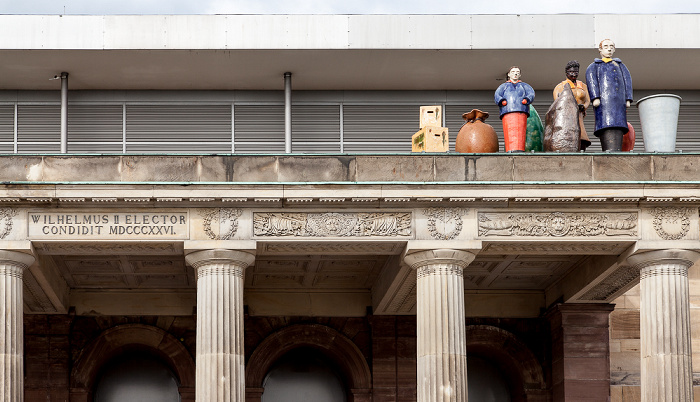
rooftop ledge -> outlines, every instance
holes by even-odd
[[[141,155],[0,155],[0,181],[6,186],[32,184],[203,184],[296,185],[349,184],[473,184],[496,185],[535,184],[580,184],[616,185],[657,183],[661,185],[700,185],[700,153],[677,153],[651,154],[647,153],[467,154],[358,154],[310,155],[292,154],[270,155]]]

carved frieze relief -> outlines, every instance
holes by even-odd
[[[638,216],[637,212],[623,213],[598,213],[590,212],[582,213],[560,212],[550,213],[478,213],[479,236],[487,237],[492,236],[521,236],[544,237],[583,237],[606,236],[636,236],[638,227]]]
[[[364,213],[270,213],[253,213],[254,235],[264,237],[370,237],[374,236],[381,237],[406,237],[411,236],[411,212],[390,212],[384,213],[380,212]]]
[[[17,214],[17,210],[10,208],[0,208],[0,239],[4,239],[11,233],[13,226],[13,219]]]
[[[203,227],[204,231],[209,238],[213,240],[231,240],[236,233],[238,228],[238,219],[242,213],[242,209],[226,208],[217,208],[200,211],[200,214],[203,218]]]
[[[462,217],[467,211],[466,209],[458,208],[427,208],[423,211],[428,217],[428,230],[432,238],[438,240],[453,240],[461,233],[463,226],[463,221]]]
[[[653,218],[652,222],[654,229],[658,236],[665,240],[678,240],[682,239],[688,234],[690,226],[690,219],[693,209],[686,208],[658,207],[651,210]]]

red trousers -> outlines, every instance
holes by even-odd
[[[517,151],[525,151],[525,146],[527,127],[527,114],[518,112],[512,112],[506,114],[502,117],[502,121],[504,134],[504,143],[506,152]]]

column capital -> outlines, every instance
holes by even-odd
[[[30,266],[34,263],[35,259],[33,255],[21,252],[16,251],[4,250],[0,249],[0,264],[4,263],[16,265],[21,266],[24,270]]]
[[[459,266],[463,269],[466,267],[475,259],[476,255],[470,252],[452,249],[436,249],[432,250],[426,250],[405,255],[404,260],[412,269],[418,269],[427,265],[440,264],[450,264]]]
[[[640,270],[646,267],[661,264],[674,264],[683,265],[687,268],[691,267],[700,257],[700,253],[691,250],[679,249],[662,249],[658,250],[646,251],[634,254],[627,258],[627,263],[632,266]]]
[[[211,249],[193,252],[185,256],[186,263],[196,269],[203,266],[214,264],[231,264],[241,268],[246,268],[252,264],[255,259],[255,255],[249,252],[239,250],[221,249]]]

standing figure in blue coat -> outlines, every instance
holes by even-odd
[[[509,69],[507,76],[508,80],[497,88],[494,97],[494,101],[499,106],[501,119],[503,124],[505,148],[506,152],[524,152],[525,148],[527,125],[527,119],[529,115],[529,106],[533,101],[535,96],[535,92],[531,86],[524,82],[520,81],[521,72],[519,66],[514,66]]]
[[[631,77],[629,71],[619,58],[612,58],[616,45],[609,39],[605,39],[600,42],[599,47],[601,58],[597,58],[589,66],[586,71],[588,90],[595,112],[595,136],[599,137],[603,151],[621,151],[623,135],[628,132],[626,109],[631,105],[633,94]]]

